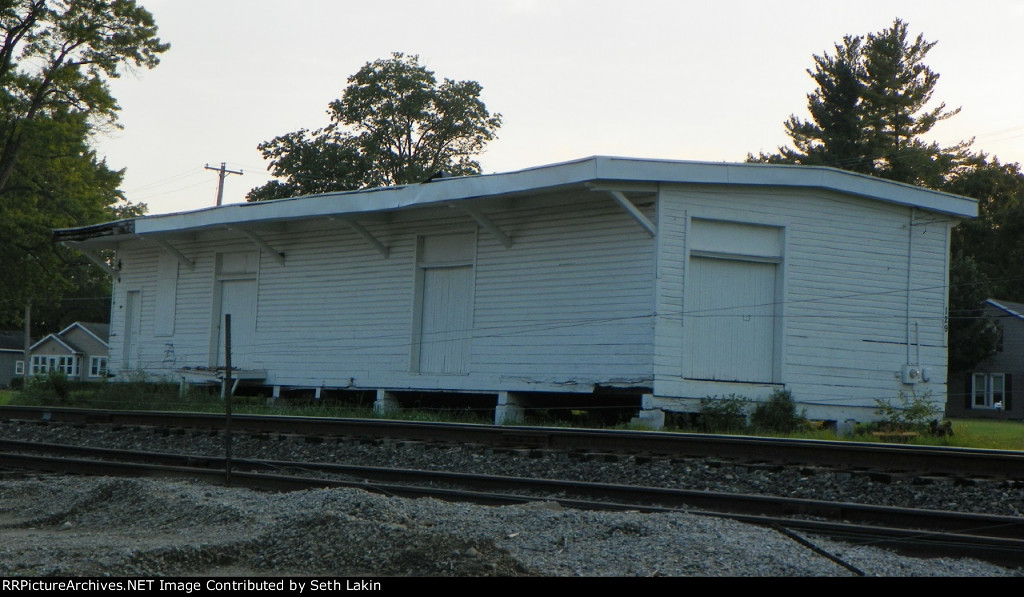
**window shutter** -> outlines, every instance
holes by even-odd
[[[964,403],[964,408],[968,410],[972,408],[973,402],[973,384],[974,374],[970,373],[965,376]]]
[[[1012,397],[1013,393],[1012,388],[1012,374],[1008,373],[1005,376],[1004,399],[1004,410],[1009,412],[1012,408]]]

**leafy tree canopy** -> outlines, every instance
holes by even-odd
[[[303,129],[277,137],[258,146],[277,180],[252,190],[248,195],[249,201],[255,201],[318,193],[422,182],[441,170],[456,175],[476,174],[481,170],[476,158],[495,137],[502,115],[490,113],[479,98],[482,88],[478,82],[446,79],[439,84],[432,71],[419,64],[418,56],[394,53],[391,57],[368,63],[351,76],[341,98],[331,102],[327,112],[331,122],[323,128],[311,131]]]
[[[24,306],[28,302],[51,311],[46,332],[64,324],[57,309],[64,294],[109,294],[109,283],[77,253],[51,243],[51,229],[84,225],[143,212],[146,206],[127,203],[119,189],[123,173],[110,169],[89,146],[92,135],[103,126],[116,126],[117,104],[106,83],[109,78],[119,76],[124,68],[153,67],[168,46],[158,40],[152,15],[131,0],[11,0],[0,3],[0,239],[0,327],[19,326]]]

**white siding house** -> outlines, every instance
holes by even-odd
[[[589,394],[614,388],[642,395],[645,410],[693,411],[699,398],[737,394],[760,400],[776,389],[788,389],[811,417],[839,420],[872,418],[876,398],[895,398],[900,391],[930,392],[938,405],[945,401],[949,232],[960,219],[977,215],[973,200],[832,169],[758,164],[721,164],[595,157],[511,173],[435,180],[423,184],[220,207],[56,231],[54,237],[103,262],[96,250],[115,249],[109,368],[125,377],[138,371],[170,379],[212,371],[223,364],[223,315],[232,314],[232,364],[242,375],[269,386],[378,390],[381,399],[403,390],[492,393],[504,409],[528,401],[532,393]]]

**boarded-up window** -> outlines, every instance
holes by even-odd
[[[139,361],[139,336],[141,329],[141,290],[126,291],[124,307],[124,326],[122,352],[122,370],[127,373],[142,367]]]
[[[439,236],[420,237],[418,246],[416,282],[416,311],[411,359],[411,369],[415,372],[453,374],[462,374],[468,371],[472,343],[474,268],[476,236],[474,232]]]
[[[760,383],[769,383],[778,381],[779,361],[778,354],[782,241],[781,228],[702,220],[693,220],[691,224],[689,265],[684,296],[684,377],[692,379]]]
[[[154,321],[154,336],[169,336],[174,334],[179,266],[178,260],[172,255],[164,253],[160,255],[158,266],[158,276],[156,294],[156,310],[157,316]]]

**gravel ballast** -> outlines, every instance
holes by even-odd
[[[496,507],[383,497],[358,490],[331,489],[275,494],[165,480],[56,477],[0,481],[0,576],[215,576],[305,575],[326,576],[852,576],[856,573],[776,531],[719,519],[683,514],[606,513],[568,510],[551,503]],[[848,545],[811,537],[815,545],[870,576],[1014,576],[1021,572],[967,559],[918,559],[896,555],[875,547]]]
[[[816,537],[806,537],[841,564],[776,531],[726,520],[685,514],[598,513],[563,509],[552,503],[518,506],[490,507],[385,497],[357,490],[333,489],[271,494],[178,481],[61,477],[0,481],[0,576],[162,575],[521,576],[844,576],[860,571],[871,576],[1020,576],[1024,572],[966,559],[920,559],[901,556],[875,546],[853,546]],[[577,479],[586,481],[642,484],[980,512],[1020,516],[1024,508],[1024,488],[1014,482],[883,479],[841,471],[735,465],[702,460],[577,458],[561,454],[512,454],[471,446],[457,447],[402,443],[307,442],[301,438],[237,436],[233,443],[235,456]],[[207,434],[164,435],[147,428],[80,427],[9,422],[0,424],[0,432],[9,439],[214,455],[223,454],[224,437]]]

